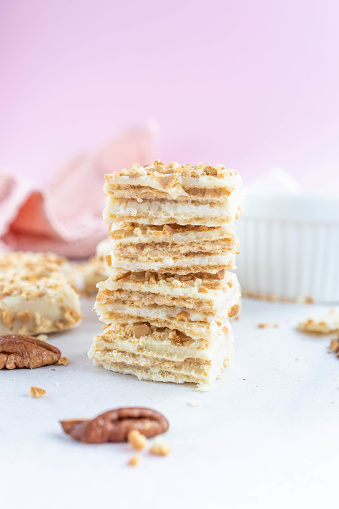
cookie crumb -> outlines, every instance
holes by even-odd
[[[60,365],[67,366],[69,365],[69,361],[67,357],[62,357],[58,360],[58,364]]]
[[[146,436],[141,433],[137,430],[130,430],[128,434],[128,441],[131,445],[133,449],[138,450],[143,450],[147,445],[147,440]]]
[[[267,323],[259,323],[258,326],[258,328],[265,328],[269,327],[269,324]]]
[[[140,461],[140,456],[138,455],[134,455],[136,456],[131,457],[129,461],[128,460],[128,465],[132,466],[136,466],[138,465]]]
[[[155,455],[166,456],[171,452],[169,446],[160,437],[156,437],[154,445],[151,448],[149,452]]]
[[[199,407],[201,406],[201,402],[197,400],[190,400],[188,404],[190,405],[188,406],[195,407]]]
[[[280,326],[280,324],[279,323],[275,323],[274,326],[275,328],[279,328]]]
[[[40,388],[33,386],[30,388],[29,395],[34,398],[39,398],[43,396],[46,392],[46,391]]]

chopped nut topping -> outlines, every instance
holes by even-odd
[[[46,391],[40,388],[33,386],[30,388],[29,395],[34,398],[39,398],[43,396],[46,392]]]
[[[269,327],[269,324],[267,323],[259,323],[258,326],[258,328],[265,328]]]
[[[17,312],[16,317],[18,320],[24,323],[28,323],[30,321],[31,315],[30,311],[28,310],[24,310],[26,311],[21,311]]]
[[[212,280],[210,281],[205,281],[204,284],[207,289],[219,289],[223,286],[222,285],[221,281],[217,280]]]
[[[140,324],[142,325],[137,325],[133,327],[133,331],[136,338],[138,339],[143,336],[149,335],[151,333],[151,329],[148,325],[144,324]]]
[[[67,324],[72,325],[76,324],[80,319],[81,317],[79,313],[78,313],[73,309],[69,307],[66,307],[65,310],[64,317],[66,321]]]
[[[124,238],[125,235],[125,231],[122,229],[118,229],[120,230],[112,230],[110,233],[110,238],[115,239],[120,239]]]
[[[185,311],[183,311],[179,312],[176,316],[176,319],[179,320],[185,320],[189,317],[189,313]]]
[[[166,456],[171,452],[169,447],[160,437],[156,437],[154,445],[151,448],[149,452],[152,454],[157,455]]]
[[[138,450],[142,450],[146,447],[148,442],[146,436],[141,433],[137,430],[130,430],[128,434],[128,441],[131,445],[133,449]]]
[[[2,311],[2,319],[5,325],[7,325],[11,330],[13,326],[14,317],[12,311],[8,309],[6,309]]]
[[[139,227],[135,227],[133,231],[134,235],[138,236],[138,237],[142,236],[142,231]]]
[[[58,361],[59,366],[60,365],[67,366],[69,365],[69,359],[66,357],[61,357]]]
[[[225,269],[223,269],[218,272],[216,274],[217,279],[221,280],[224,279],[225,275]]]
[[[172,174],[173,175],[169,175],[161,177],[159,180],[160,185],[165,189],[169,189],[173,187],[177,179],[176,180],[176,175]]]
[[[228,332],[228,327],[227,326],[223,326],[222,329],[222,330],[227,336]]]
[[[163,226],[163,231],[164,235],[168,236],[172,236],[175,232],[174,231],[170,226],[166,225]]]
[[[209,293],[207,288],[203,286],[201,286],[198,288],[198,292],[203,293]]]
[[[233,306],[230,310],[228,314],[229,318],[233,317],[237,315],[240,309],[240,305],[237,304]]]
[[[138,455],[134,455],[136,456],[131,457],[128,463],[128,465],[132,466],[136,466],[138,465],[140,461],[140,456]]]
[[[62,320],[58,320],[54,322],[55,327],[59,330],[64,330],[65,328],[65,324]]]
[[[160,238],[163,236],[163,231],[155,229],[154,229],[149,232],[149,233],[155,237]]]

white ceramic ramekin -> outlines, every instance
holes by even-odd
[[[240,254],[237,258],[237,272],[244,294],[248,293],[262,298],[304,300],[312,299],[317,302],[339,303],[339,197],[296,194],[262,194],[253,192],[245,195],[244,206],[244,213],[237,223],[237,232],[240,239]]]

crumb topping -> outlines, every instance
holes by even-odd
[[[236,170],[228,170],[221,164],[216,165],[215,167],[202,163],[195,165],[185,164],[187,165],[181,165],[175,162],[171,162],[167,165],[158,160],[157,160],[151,165],[140,166],[139,164],[134,164],[130,170],[124,169],[120,172],[114,172],[111,176],[115,179],[117,179],[121,176],[126,176],[132,179],[135,178],[139,178],[148,175],[159,181],[164,189],[170,188],[174,186],[176,182],[176,177],[184,177],[199,178],[205,176],[220,178],[226,178],[237,174]],[[107,179],[110,175],[106,175],[106,181]]]

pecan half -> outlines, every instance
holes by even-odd
[[[45,342],[31,336],[23,335],[4,335],[0,337],[0,369],[7,368],[7,369],[22,368],[37,368],[46,365],[54,364],[61,358],[61,353],[59,349]]]
[[[60,421],[65,433],[70,435],[74,439],[86,443],[126,442],[128,439],[128,433],[132,430],[136,430],[143,434],[145,437],[150,438],[165,432],[169,428],[169,424],[166,418],[161,414],[154,410],[146,408],[140,408],[129,407],[111,410],[96,417],[96,418],[89,420],[84,419],[80,420],[72,420]]]

